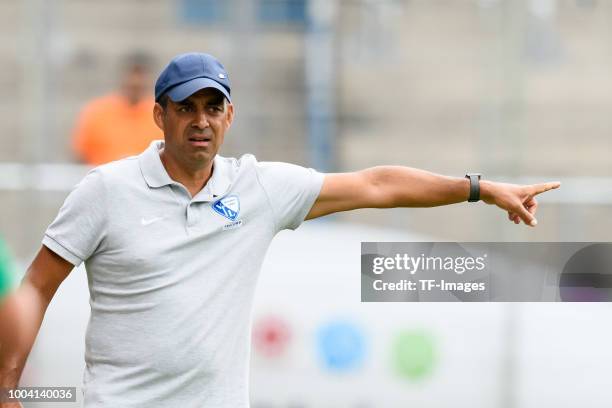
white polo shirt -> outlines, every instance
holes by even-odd
[[[156,141],[143,154],[94,168],[72,191],[44,236],[43,244],[75,266],[85,262],[89,286],[91,314],[86,335],[84,398],[86,408],[194,407],[241,408],[249,406],[248,375],[252,299],[256,281],[267,249],[276,233],[283,229],[295,229],[301,224],[320,192],[324,175],[311,169],[281,162],[257,162],[254,156],[247,154],[238,159],[215,156],[211,179],[193,199],[186,188],[169,177],[159,157],[163,141]]]

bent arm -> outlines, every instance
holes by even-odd
[[[29,268],[19,288],[0,303],[0,387],[13,388],[17,386],[27,359],[39,330],[46,310],[58,287],[74,266],[43,246],[40,250]]]

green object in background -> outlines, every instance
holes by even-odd
[[[12,259],[10,255],[7,247],[2,239],[0,239],[0,300],[12,289],[13,283],[13,268]]]
[[[396,372],[400,376],[412,380],[420,380],[426,377],[432,372],[436,359],[433,336],[423,331],[402,331],[394,339],[392,350],[393,360]]]

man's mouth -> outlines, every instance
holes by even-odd
[[[188,140],[192,146],[199,147],[206,147],[210,144],[211,140],[211,137],[207,136],[191,136]]]
[[[191,136],[189,139],[189,141],[199,142],[204,141],[210,141],[211,139],[211,137],[207,136]]]

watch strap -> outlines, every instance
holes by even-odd
[[[468,173],[464,176],[470,180],[470,192],[468,202],[476,202],[480,200],[480,182],[481,174],[477,173]]]

